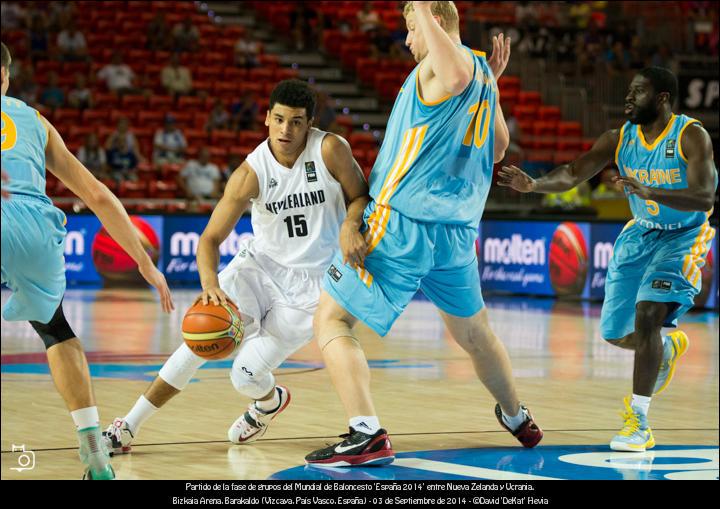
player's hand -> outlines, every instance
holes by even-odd
[[[165,313],[169,313],[175,309],[175,306],[168,286],[164,275],[150,262],[149,262],[138,267],[140,273],[144,279],[158,291],[160,298],[162,308]]]
[[[533,191],[535,187],[535,180],[519,168],[515,166],[503,166],[498,173],[498,186],[509,187],[517,191],[524,193],[528,193]]]
[[[646,200],[651,199],[652,188],[641,184],[638,181],[631,177],[616,176],[612,179],[614,183],[622,185],[629,196],[634,194],[641,198]]]
[[[499,35],[493,37],[493,49],[490,58],[487,60],[488,64],[492,70],[496,81],[502,75],[508,63],[511,51],[511,39],[509,38],[505,39],[504,34],[500,33]]]
[[[359,266],[362,267],[367,253],[367,243],[357,227],[349,223],[343,223],[340,233],[340,246],[343,257],[343,262],[350,265],[354,268]]]
[[[195,301],[202,301],[204,305],[208,305],[211,301],[215,305],[225,305],[229,302],[238,307],[227,295],[220,287],[214,286],[203,290],[200,296]]]
[[[1,191],[1,197],[4,199],[9,199],[10,197],[10,193],[6,190],[4,186],[2,186]],[[10,182],[9,181],[9,176],[6,172],[2,171],[1,173],[1,177],[2,183]]]

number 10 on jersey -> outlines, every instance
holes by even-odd
[[[296,215],[292,216],[289,216],[284,219],[284,221],[287,227],[289,238],[297,237],[303,237],[308,235],[307,223],[304,215]]]
[[[481,148],[486,141],[489,127],[490,111],[488,99],[481,102],[475,103],[468,109],[468,114],[472,116],[463,140],[463,145],[468,146],[472,144],[477,148]]]

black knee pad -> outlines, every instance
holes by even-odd
[[[75,334],[68,323],[64,315],[61,302],[51,320],[46,325],[36,321],[30,321],[31,325],[41,338],[47,350],[54,345],[64,342],[75,337]]]

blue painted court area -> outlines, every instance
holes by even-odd
[[[573,446],[540,446],[530,450],[515,447],[442,450],[398,453],[394,464],[384,467],[348,468],[332,468],[312,466],[296,467],[275,473],[269,478],[275,480],[359,480],[363,481],[402,480],[493,480],[499,481],[569,479],[580,480],[686,480],[692,479],[718,480],[718,448],[714,446],[658,446],[644,453],[624,453],[611,451],[607,445]]]

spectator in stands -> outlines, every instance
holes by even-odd
[[[100,146],[97,135],[93,132],[88,134],[85,138],[84,144],[79,148],[76,155],[79,161],[87,168],[91,171],[96,178],[101,179],[108,178],[109,175],[105,150]]]
[[[84,36],[76,27],[74,20],[70,20],[66,29],[59,33],[57,39],[57,44],[61,60],[66,61],[88,61],[86,40]]]
[[[76,81],[74,86],[68,94],[68,106],[77,109],[85,109],[93,107],[93,99],[92,92],[87,85],[85,75],[81,73],[76,73]]]
[[[371,58],[380,59],[403,60],[403,51],[393,38],[387,27],[381,23],[376,30],[370,34],[370,42]]]
[[[661,43],[653,52],[651,59],[651,65],[666,68],[672,70],[673,72],[677,72],[677,65],[670,45],[666,43]]]
[[[235,65],[243,68],[250,69],[258,66],[259,64],[258,58],[260,51],[259,43],[243,36],[240,36],[234,47],[234,51]]]
[[[236,130],[252,130],[256,128],[256,117],[259,111],[259,105],[255,98],[255,95],[252,91],[246,90],[243,94],[239,101],[231,105],[230,112],[232,116],[231,123]]]
[[[230,115],[226,109],[223,102],[220,98],[216,98],[213,104],[213,107],[209,115],[207,123],[205,127],[207,131],[230,129],[231,118]]]
[[[48,73],[48,85],[43,90],[40,96],[39,103],[53,110],[62,107],[65,102],[65,96],[63,90],[58,85],[58,76],[56,72],[52,71]]]
[[[229,157],[228,161],[226,165],[222,170],[223,188],[229,179],[232,174],[243,162],[243,158],[238,154],[232,153]]]
[[[28,34],[28,46],[31,60],[35,61],[40,60],[45,60],[49,58],[49,40],[47,26],[43,18],[40,14],[36,14],[31,17]]]
[[[296,51],[303,51],[308,46],[315,43],[318,39],[311,20],[315,19],[317,16],[316,12],[309,6],[303,2],[294,3],[294,9],[290,14],[291,31]]]
[[[620,41],[616,41],[613,45],[612,48],[605,53],[605,61],[608,74],[613,75],[621,74],[630,69],[630,54]]]
[[[642,44],[642,40],[641,37],[636,35],[632,39],[631,46],[629,51],[630,61],[630,68],[636,70],[641,70],[649,65],[647,61],[645,49]]]
[[[172,32],[172,39],[173,49],[176,51],[196,51],[198,48],[200,35],[198,28],[193,25],[192,20],[188,15],[182,22],[175,25]]]
[[[38,102],[39,88],[34,78],[34,70],[31,63],[27,63],[17,75],[11,86],[15,87],[16,92],[14,96],[32,106]]]
[[[97,77],[106,83],[108,90],[121,95],[125,94],[142,93],[144,90],[135,87],[135,75],[131,68],[123,62],[123,55],[117,50],[113,52],[111,63],[106,65],[98,72]]]
[[[196,199],[219,198],[221,187],[221,174],[219,168],[215,164],[210,161],[210,153],[207,147],[202,147],[199,152],[198,160],[189,160],[182,169],[178,176],[178,185],[189,199]]]
[[[536,2],[520,1],[522,2],[516,2],[515,7],[515,16],[516,24],[521,28],[532,26],[537,26],[539,19],[538,6]]]
[[[167,92],[175,97],[183,95],[187,95],[192,93],[192,77],[189,68],[180,64],[179,53],[173,53],[168,64],[162,69],[161,76],[161,81]]]
[[[4,30],[16,30],[24,27],[26,15],[25,10],[19,2],[0,2],[0,27]]]
[[[64,2],[60,1],[58,2],[49,2],[50,11],[48,18],[49,19],[48,28],[51,32],[59,32],[65,27],[67,27],[72,20],[77,18],[77,7],[74,1]],[[47,11],[43,11],[44,16],[48,15]]]
[[[169,163],[176,164],[184,162],[184,154],[187,147],[187,142],[182,132],[176,125],[175,118],[171,115],[166,115],[163,128],[156,131],[154,138],[154,152],[153,159],[156,164],[164,164]]]
[[[332,106],[332,100],[327,93],[319,91],[317,93],[317,99],[314,117],[314,124],[321,130],[341,135],[345,134],[337,122],[337,117],[334,109]]]
[[[134,152],[127,142],[127,137],[120,137],[115,145],[106,153],[107,162],[110,172],[110,177],[118,182],[127,181],[136,181],[138,178],[136,170],[139,162]]]
[[[150,22],[147,29],[147,49],[154,51],[165,50],[169,50],[172,44],[170,30],[165,18],[165,14],[159,10]]]
[[[362,10],[357,12],[357,23],[360,31],[367,33],[377,29],[380,24],[380,17],[377,11],[373,10],[371,1],[365,1]]]
[[[130,128],[129,118],[123,116],[118,119],[117,128],[107,139],[105,145],[105,149],[108,151],[115,149],[121,145],[121,141],[124,141],[124,144],[132,150],[139,162],[144,162],[145,160],[139,149],[139,145],[136,137]]]

